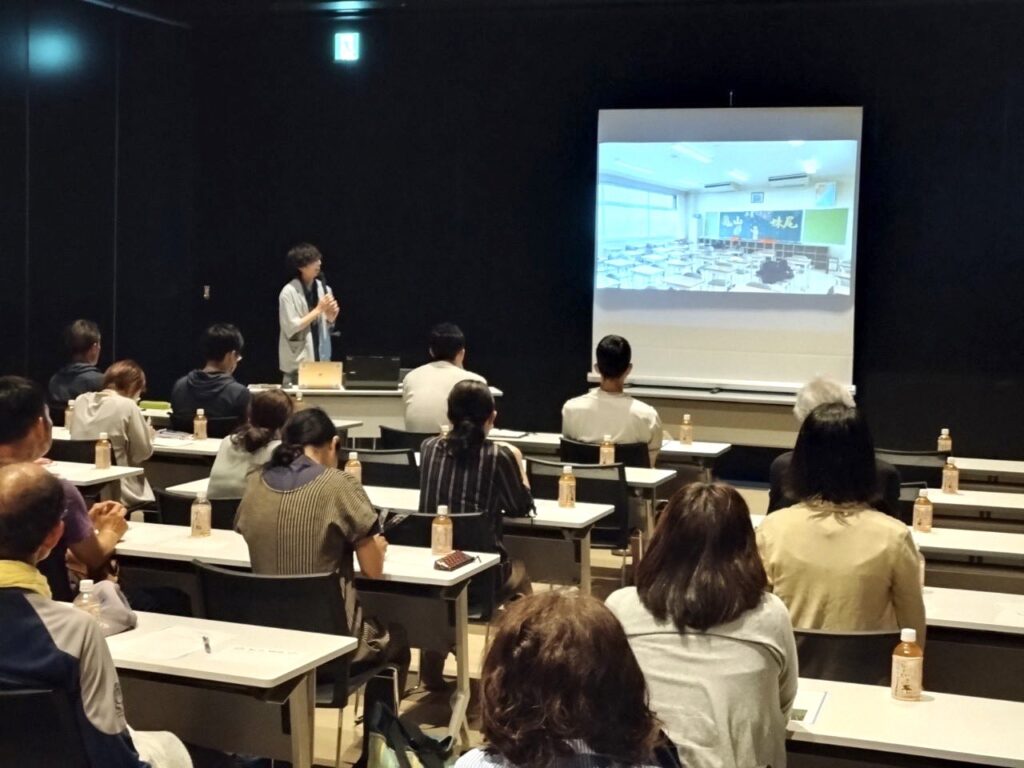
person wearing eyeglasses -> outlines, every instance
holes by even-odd
[[[218,418],[233,417],[240,423],[245,420],[251,396],[247,387],[236,380],[233,375],[242,359],[244,340],[238,328],[231,324],[217,323],[206,329],[201,344],[205,362],[203,368],[194,370],[177,380],[173,386],[170,400],[173,414],[191,421],[198,408],[203,408],[207,418]]]

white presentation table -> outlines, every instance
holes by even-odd
[[[267,691],[290,683],[293,687],[287,697],[291,728],[289,758],[295,766],[312,766],[313,748],[313,730],[316,696],[315,670],[318,666],[354,651],[359,643],[355,638],[142,612],[137,612],[139,624],[136,629],[107,638],[108,646],[119,673],[131,672],[166,677],[171,681],[185,679],[215,686],[237,686],[239,695],[249,697],[247,689]],[[232,749],[243,753],[255,745],[243,735],[240,741],[223,741],[224,733],[234,730],[221,719],[231,719],[228,713],[207,712],[206,727],[167,728],[191,742],[212,748]],[[174,725],[196,721],[162,700],[153,707],[174,718]],[[203,636],[209,640],[211,652],[207,654],[203,645]],[[130,712],[146,704],[132,701]]]
[[[467,743],[466,709],[469,701],[468,598],[466,589],[469,578],[497,565],[501,561],[498,554],[467,552],[477,558],[477,562],[453,572],[437,570],[433,566],[436,559],[427,548],[391,545],[387,550],[382,578],[378,579],[361,579],[357,559],[355,565],[360,597],[368,613],[386,622],[399,623],[406,627],[411,643],[416,647],[417,632],[426,633],[434,640],[440,632],[452,635],[457,661],[457,687],[453,698],[449,734]],[[210,537],[192,539],[188,526],[133,522],[115,551],[126,571],[125,581],[131,581],[131,571],[160,571],[163,576],[162,583],[150,576],[149,582],[179,586],[194,593],[194,575],[189,564],[194,559],[220,566],[250,569],[249,549],[240,533],[215,529]],[[449,623],[447,603],[454,603],[454,624]],[[397,585],[398,591],[384,587],[383,583]],[[426,624],[443,622],[443,629]],[[184,574],[192,583],[188,584],[181,578]],[[412,614],[423,620],[410,620]]]
[[[43,465],[48,471],[80,488],[100,487],[100,496],[105,499],[120,499],[120,480],[125,478],[143,475],[144,469],[136,467],[114,466],[107,469],[97,469],[94,465],[74,462],[53,461]]]
[[[846,750],[871,750],[936,760],[940,759],[994,766],[1024,766],[1024,703],[926,691],[924,700],[917,702],[901,702],[893,699],[887,687],[863,685],[799,678],[800,693],[825,692],[825,698],[813,723],[790,721],[790,749],[795,752],[815,754],[817,746],[837,748],[843,757],[856,759],[856,754]],[[834,754],[825,753],[816,765],[828,766]]]

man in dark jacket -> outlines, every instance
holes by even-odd
[[[234,325],[217,323],[205,331],[202,343],[205,365],[202,369],[196,369],[177,380],[173,387],[170,400],[174,417],[191,420],[197,409],[202,408],[208,418],[234,417],[240,421],[244,420],[251,395],[247,387],[236,380],[232,375],[241,359],[244,340],[239,330]]]
[[[54,374],[49,381],[48,388],[51,408],[58,408],[62,411],[67,402],[86,392],[101,391],[104,374],[97,366],[101,348],[101,334],[96,322],[80,318],[66,328],[64,334],[64,341],[70,355],[71,361]]]

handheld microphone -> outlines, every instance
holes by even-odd
[[[322,268],[317,278],[322,282],[323,290],[325,295],[334,295],[328,284],[326,274]],[[341,334],[336,325],[335,325],[330,332],[330,336],[333,338],[339,338]]]

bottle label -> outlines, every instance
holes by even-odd
[[[939,437],[937,444],[937,450],[941,452],[952,452],[952,441],[951,437]]]
[[[97,469],[109,469],[111,466],[111,449],[108,443],[107,445],[97,445],[95,453],[95,465]]]
[[[201,420],[197,418],[194,422],[194,438],[198,440],[203,440],[207,439],[207,423],[205,418]]]
[[[680,443],[685,444],[692,444],[693,440],[693,429],[692,425],[685,424],[681,426],[680,433]]]
[[[211,535],[212,519],[212,510],[210,504],[203,504],[195,503],[191,510],[191,536],[196,537],[205,537]]]
[[[893,656],[892,663],[891,683],[892,687],[892,696],[897,699],[910,701],[920,699],[923,688],[923,657],[911,657]]]
[[[930,532],[932,528],[933,516],[933,507],[931,503],[923,504],[915,503],[913,509],[913,529],[923,532]]]
[[[431,537],[431,547],[432,555],[442,556],[453,552],[453,527],[449,520],[447,524],[441,523],[436,523],[432,526]]]
[[[570,508],[575,506],[576,484],[574,480],[569,481],[562,479],[559,483],[559,494],[558,501],[559,507]]]
[[[354,477],[358,482],[362,483],[361,467],[361,463],[346,463],[344,471]]]
[[[959,473],[957,469],[949,470],[944,469],[942,475],[942,492],[954,494],[958,492],[958,477]]]
[[[599,464],[606,465],[615,463],[615,450],[614,445],[606,445],[602,444],[600,448],[599,457]]]

